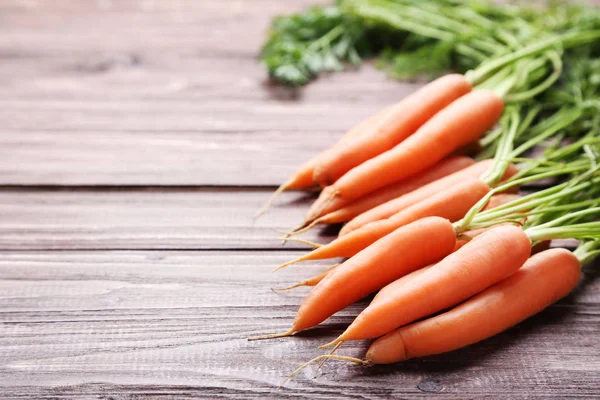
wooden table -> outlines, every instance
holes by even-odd
[[[575,293],[544,312],[499,336],[456,352],[385,367],[362,368],[332,361],[315,377],[311,367],[280,391],[274,390],[297,365],[321,353],[316,346],[332,339],[365,304],[361,303],[337,315],[320,328],[293,338],[263,342],[246,342],[247,336],[286,330],[307,290],[276,293],[269,289],[298,281],[322,269],[328,262],[307,264],[272,274],[273,267],[306,251],[304,245],[290,244],[282,248],[272,228],[290,228],[302,218],[312,196],[299,193],[285,194],[271,212],[254,223],[250,217],[297,165],[331,143],[357,121],[412,91],[417,85],[391,82],[373,68],[328,77],[296,93],[269,85],[255,57],[271,16],[299,9],[315,1],[236,0],[4,0],[0,7],[0,398],[95,398],[110,399],[202,397],[207,398],[413,398],[539,398],[592,397],[600,394],[600,282],[590,273]],[[327,241],[336,231],[328,228],[306,236],[310,240]],[[345,346],[340,354],[363,355],[366,343]]]

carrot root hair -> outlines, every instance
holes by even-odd
[[[345,341],[340,338],[342,337],[339,337],[334,340],[330,342],[319,347],[321,349],[325,349],[334,346],[336,346],[336,348],[344,342]]]
[[[330,355],[324,355],[318,356],[314,358],[303,364],[291,373],[286,379],[278,388],[279,390],[296,375],[304,369],[313,363],[322,360],[333,359],[343,361],[347,361],[355,363],[361,365],[369,365],[370,363],[366,360],[354,357],[329,354]]]
[[[284,263],[274,269],[273,272],[275,272],[279,270],[289,266],[305,260],[306,259],[305,256],[300,256],[302,257],[299,257],[290,261]]]
[[[252,341],[263,340],[278,338],[287,337],[291,336],[291,335],[296,332],[292,329],[289,330],[289,331],[282,333],[269,334],[252,337],[247,338],[248,341]]]
[[[277,239],[284,241],[284,243],[288,241],[296,242],[309,245],[310,246],[314,248],[318,248],[322,246],[322,244],[299,238],[282,237]]]
[[[339,194],[339,190],[335,190],[324,200],[322,201],[321,205],[317,208],[313,214],[309,216],[305,219],[304,224],[307,224],[312,222],[320,217],[323,212],[329,205]]]
[[[306,220],[299,228],[297,228],[290,232],[286,232],[287,235],[291,236],[301,234],[311,229],[317,225],[321,223],[321,218],[318,218],[307,224]]]
[[[321,362],[317,367],[315,371],[315,378],[317,377],[317,373],[323,366],[328,359],[329,358],[324,358]],[[339,342],[331,351],[329,354],[329,355],[333,355],[339,348],[343,343],[344,342]]]
[[[286,291],[299,287],[306,286],[305,280],[304,281],[293,284],[293,285],[281,288],[271,288],[271,290],[275,292],[282,291]]]
[[[253,216],[253,220],[257,219],[261,216],[266,213],[273,203],[276,198],[290,186],[290,181],[288,181],[283,184],[279,186],[271,196],[269,199],[257,213]]]

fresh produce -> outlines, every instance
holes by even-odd
[[[455,185],[468,179],[476,179],[481,176],[493,166],[494,160],[483,160],[470,167],[441,179],[435,181],[429,184],[372,208],[357,216],[351,220],[344,226],[340,232],[341,237],[369,223],[392,217],[397,213],[434,196],[441,195],[447,190],[451,190]],[[511,165],[509,165],[502,179],[507,179],[517,173],[517,168]]]
[[[448,74],[429,83],[405,98],[386,112],[382,117],[370,125],[369,130],[338,151],[329,153],[329,157],[321,159],[313,173],[313,181],[322,187],[331,185],[349,171],[368,160],[389,150],[409,137],[436,114],[458,99],[471,91],[471,83],[461,74]],[[402,179],[404,175],[390,178],[389,183]]]
[[[259,338],[269,338],[289,335],[316,325],[333,314],[394,280],[428,264],[438,261],[453,251],[456,241],[456,234],[451,224],[443,218],[432,217],[420,220],[395,231],[367,249],[337,267],[313,288],[310,295],[303,302],[289,331],[282,334],[268,335]],[[428,240],[433,235],[437,236],[435,241]]]
[[[366,355],[367,362],[379,364],[393,363],[415,357],[441,353],[457,349],[488,338],[509,328],[544,309],[569,293],[579,283],[581,272],[581,264],[576,255],[565,249],[550,249],[537,254],[528,259],[521,268],[505,279],[488,288],[469,300],[442,314],[387,333],[372,344]]]
[[[502,99],[491,91],[478,90],[457,99],[426,122],[413,134],[392,149],[366,161],[339,178],[333,185],[325,188],[313,206],[314,214],[308,216],[306,220],[311,221],[321,215],[321,210],[336,197],[348,200],[354,200],[401,179],[409,178],[427,169],[457,149],[480,138],[487,131],[494,126],[502,114],[504,107]]]
[[[347,340],[375,339],[364,360],[329,353],[309,361],[336,359],[362,363],[389,363],[457,349],[503,331],[565,296],[578,283],[581,266],[600,252],[600,97],[600,12],[594,7],[575,5],[514,5],[462,0],[339,0],[334,6],[314,7],[303,13],[276,19],[261,56],[272,78],[290,86],[302,86],[324,72],[339,72],[347,62],[358,66],[364,58],[377,58],[376,64],[395,78],[429,77],[435,80],[350,129],[340,141],[302,166],[269,200],[288,188],[324,188],[299,227],[285,237],[315,248],[309,253],[279,266],[276,270],[301,261],[338,257],[350,257],[341,263],[288,288],[314,286],[301,305],[289,331],[250,339],[265,339],[289,336],[318,324],[363,297],[378,292],[369,305],[337,339],[323,347],[334,346],[334,352]],[[347,222],[336,239],[326,245],[290,237],[324,223]],[[551,240],[566,238],[582,241],[575,253],[562,249],[547,249]],[[514,194],[527,185],[538,185],[527,195]],[[476,153],[467,157],[461,154],[467,148]]]
[[[476,162],[469,157],[459,156],[446,158],[427,170],[413,177],[384,187],[353,202],[345,202],[343,199],[337,198],[331,201],[328,206],[321,211],[324,215],[312,221],[310,225],[294,233],[301,233],[321,223],[334,223],[345,222],[388,201],[408,193],[414,193],[418,189],[430,183],[435,182],[447,176],[451,176],[456,179],[455,182],[459,182],[463,175],[457,175],[456,172],[463,171],[465,175],[472,174],[481,175],[491,166],[491,162],[481,161],[476,168],[471,166]]]
[[[390,364],[413,358],[442,353],[458,349],[483,340],[502,332],[544,309],[570,293],[580,280],[582,263],[598,254],[598,250],[594,250],[598,243],[590,242],[581,246],[573,253],[564,249],[550,249],[537,254],[528,259],[516,272],[470,299],[443,313],[435,316],[392,331],[373,342],[366,353],[364,360],[352,357],[332,355],[319,356],[304,364],[290,375],[288,379],[313,362],[335,359],[366,365],[371,364]],[[414,279],[426,273],[427,271],[416,271]],[[410,275],[404,278],[407,284],[413,283]]]

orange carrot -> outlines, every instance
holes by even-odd
[[[351,257],[398,228],[428,216],[438,216],[454,222],[464,217],[467,211],[475,204],[489,191],[489,187],[478,179],[471,179],[456,185],[440,194],[422,201],[406,209],[387,219],[376,221],[322,246],[301,257],[284,264],[280,268],[301,261],[338,257]]]
[[[390,108],[388,112],[374,122],[361,137],[345,146],[341,151],[331,152],[322,158],[314,170],[313,180],[322,187],[332,184],[351,169],[372,158],[392,148],[410,136],[428,120],[455,100],[470,92],[472,87],[470,83],[462,74],[449,74],[429,83]]]
[[[310,225],[315,225],[319,223],[333,223],[346,222],[360,214],[388,201],[415,190],[428,184],[444,177],[452,175],[459,171],[468,169],[476,163],[472,158],[462,156],[446,158],[429,169],[408,179],[403,180],[387,186],[352,202],[347,202],[343,199],[339,198],[334,199],[321,213],[328,213],[320,217],[317,222]],[[493,164],[485,162],[475,170],[481,173],[473,173],[473,177],[479,176],[487,170],[487,166],[491,167]],[[482,168],[485,164],[486,168]]]
[[[364,120],[344,134],[334,145],[315,156],[311,159],[300,166],[292,176],[283,184],[277,188],[268,201],[254,217],[258,217],[266,211],[278,195],[286,190],[311,188],[315,186],[313,179],[313,174],[315,166],[319,164],[321,160],[329,157],[342,149],[368,130],[376,121],[386,115],[389,111],[391,107],[387,107]]]
[[[414,191],[382,204],[356,217],[348,222],[340,231],[339,236],[343,236],[371,222],[387,218],[394,214],[423,200],[427,199],[455,186],[466,179],[481,176],[494,164],[495,160],[486,160],[477,163],[469,167],[424,186]],[[507,179],[518,172],[517,168],[511,163],[502,179]]]
[[[531,252],[531,242],[523,230],[514,226],[506,225],[493,228],[481,234],[407,284],[400,281],[394,282],[384,289],[384,294],[375,299],[371,303],[337,339],[329,345],[344,341],[366,339],[378,337],[406,324],[457,304],[498,282],[512,274],[525,263]]]
[[[413,176],[435,164],[458,148],[476,140],[497,122],[503,111],[504,104],[502,98],[493,92],[485,90],[476,90],[459,98],[435,115],[408,138],[393,148],[355,167],[330,186],[325,189],[317,200],[316,210],[324,209],[332,199],[338,197],[348,200],[354,200],[396,181]]]
[[[544,309],[569,293],[580,282],[581,266],[579,260],[569,251],[557,248],[541,252],[533,256],[515,273],[458,306],[442,314],[395,330],[376,340],[370,347],[366,355],[367,362],[378,364],[387,364],[406,360],[412,358],[447,352],[478,342],[497,334],[513,326]]]
[[[441,259],[452,251],[456,242],[455,233],[451,223],[443,218],[432,217],[423,219],[401,228],[386,236],[355,256],[337,267],[320,282],[313,289],[303,302],[289,331],[283,334],[269,335],[260,338],[266,338],[286,336],[319,324],[330,316],[372,292],[409,273]]]

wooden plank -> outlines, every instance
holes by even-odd
[[[273,275],[270,267],[289,258],[294,253],[212,252],[34,252],[0,252],[0,397],[97,398],[101,396],[171,398],[175,397],[232,398],[264,397],[275,398],[406,398],[416,396],[455,398],[539,398],[594,397],[600,390],[597,335],[600,318],[600,288],[597,276],[589,276],[575,293],[539,315],[494,338],[451,353],[384,367],[362,368],[337,362],[327,363],[315,379],[312,366],[281,391],[274,390],[297,365],[322,352],[315,347],[333,338],[366,303],[355,304],[317,329],[294,338],[248,343],[245,337],[265,332],[285,330],[307,289],[277,294],[268,289],[306,277],[322,267],[290,268]],[[363,355],[366,343],[346,344],[340,354]]]
[[[308,250],[307,245],[290,242],[283,247],[277,238],[282,235],[275,230],[289,230],[300,223],[314,198],[310,193],[294,192],[283,194],[269,212],[255,221],[253,217],[270,196],[272,192],[262,189],[240,188],[212,188],[200,189],[190,188],[122,190],[101,188],[97,190],[41,190],[33,188],[32,190],[0,190],[0,250],[61,250],[94,249],[99,250],[236,249],[291,250]],[[301,238],[320,243],[326,243],[336,238],[339,225],[326,225],[302,234]],[[561,241],[556,245],[573,246],[573,242]]]
[[[281,242],[275,239],[281,235],[273,229],[291,229],[301,222],[313,197],[302,193],[284,194],[272,211],[253,222],[252,217],[269,197],[270,191],[254,189],[173,189],[168,191],[146,190],[127,191],[117,190],[108,191],[100,190],[32,190],[0,191],[0,249],[196,249],[263,249],[282,250]],[[303,238],[319,242],[328,242],[336,232],[335,228],[322,228],[306,233]],[[306,245],[289,243],[285,249],[307,249]]]
[[[286,179],[298,165],[327,147],[357,122],[415,89],[414,85],[386,83],[381,72],[365,69],[357,74],[349,74],[315,84],[307,92],[306,101],[280,101],[261,85],[263,71],[251,60],[252,66],[252,78],[246,75],[217,77],[213,83],[203,82],[189,92],[186,88],[170,90],[171,80],[153,73],[139,80],[127,79],[123,71],[92,79],[72,74],[67,78],[32,79],[27,85],[37,86],[15,89],[0,102],[0,184],[119,185],[277,185]],[[228,86],[225,81],[230,81],[235,94],[219,89]],[[363,90],[370,82],[374,84],[372,89]],[[244,87],[244,80],[250,80],[251,85]],[[377,91],[380,86],[387,86],[387,90]],[[227,63],[223,62],[223,70],[228,71]],[[188,74],[204,76],[195,71]]]
[[[291,91],[265,84],[266,73],[255,58],[272,15],[299,10],[311,1],[283,2],[272,0],[249,0],[220,2],[168,1],[80,2],[76,1],[4,2],[0,5],[0,86],[0,185],[278,185],[301,163],[326,147],[358,121],[416,89],[418,85],[387,81],[383,73],[367,66],[360,71],[327,77],[301,91]]]

